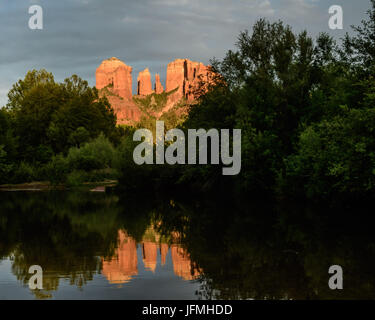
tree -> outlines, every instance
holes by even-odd
[[[44,70],[34,70],[27,73],[24,80],[20,80],[13,86],[8,95],[9,101],[6,108],[14,119],[15,133],[20,138],[18,148],[19,160],[24,160],[31,163],[47,163],[53,155],[61,152],[66,153],[70,147],[97,137],[102,131],[108,138],[117,137],[116,128],[116,117],[112,108],[106,98],[99,98],[97,89],[89,87],[87,82],[75,75],[67,79],[62,83],[56,83],[52,74]]]
[[[348,198],[357,198],[371,196],[375,189],[375,141],[373,137],[375,130],[375,108],[367,109],[356,109],[350,110],[346,107],[342,107],[342,113],[329,120],[325,120],[305,129],[300,136],[298,152],[287,159],[287,187],[291,194],[306,195],[310,198],[319,199],[323,198],[327,199],[334,198],[338,199],[344,196]]]
[[[344,39],[344,45],[341,53],[345,61],[354,67],[357,72],[363,73],[368,76],[372,74],[375,70],[375,0],[370,0],[371,4],[371,8],[367,12],[369,20],[362,20],[362,26],[352,26],[352,28],[355,32],[355,36],[351,36],[347,33]]]
[[[212,60],[213,69],[222,75],[230,93],[234,111],[232,115],[234,119],[233,127],[242,129],[242,166],[240,183],[254,189],[273,190],[278,176],[286,174],[283,159],[294,152],[301,126],[321,120],[325,113],[325,105],[331,94],[331,82],[340,72],[334,67],[337,59],[335,42],[325,33],[320,34],[315,41],[307,35],[306,30],[296,35],[289,27],[280,22],[271,23],[261,18],[255,24],[251,33],[247,30],[240,33],[236,45],[237,51],[230,50],[222,61]]]

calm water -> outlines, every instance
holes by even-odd
[[[339,213],[344,219],[337,219],[337,213],[329,210],[315,210],[301,206],[286,207],[229,201],[225,203],[192,199],[185,201],[170,199],[156,199],[150,195],[129,199],[111,194],[86,192],[4,192],[0,193],[0,299],[349,299],[375,299],[375,244],[372,226],[361,218],[353,219],[351,211]],[[344,291],[333,291],[328,288],[328,267],[336,263],[344,268]],[[31,265],[40,265],[43,269],[43,290],[30,290],[28,284],[29,277],[28,270]]]

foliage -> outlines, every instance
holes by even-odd
[[[144,113],[149,114],[161,112],[166,105],[168,100],[168,97],[173,94],[179,89],[175,88],[174,90],[167,92],[163,92],[158,94],[156,93],[155,92],[149,95],[145,96],[137,96],[133,97],[133,101],[137,104]]]
[[[46,165],[46,174],[48,181],[49,181],[54,185],[60,184],[64,182],[65,182],[66,176],[69,170],[68,163],[66,159],[60,154],[58,155],[53,157],[51,161]]]
[[[73,171],[67,175],[66,181],[66,185],[70,187],[76,187],[82,185],[86,180],[86,175],[85,171],[81,171],[75,170]]]
[[[132,174],[132,181],[148,179],[149,183],[154,185],[162,181],[171,183],[170,190],[181,184],[193,190],[213,190],[233,188],[241,193],[254,192],[282,196],[299,196],[317,200],[321,199],[369,197],[375,195],[374,172],[373,120],[375,97],[374,57],[375,1],[371,1],[372,5],[368,21],[363,21],[361,27],[354,27],[354,36],[347,35],[340,47],[327,33],[322,33],[314,41],[306,32],[294,33],[291,28],[279,21],[272,23],[262,19],[256,22],[251,32],[244,30],[238,37],[235,50],[230,50],[222,61],[212,59],[212,68],[218,75],[219,81],[199,99],[198,103],[190,107],[187,117],[183,123],[178,123],[173,116],[168,117],[171,123],[185,130],[203,128],[207,130],[213,128],[242,129],[242,165],[240,174],[233,177],[222,177],[221,166],[213,165],[181,166],[176,169],[165,165],[120,169],[121,181],[126,181],[128,176]],[[148,118],[141,123],[148,128],[154,129],[155,119]],[[130,166],[131,147],[128,162]]]
[[[375,126],[375,108],[367,109],[356,109],[350,110],[344,106],[341,114],[330,120],[325,120],[305,129],[300,136],[298,153],[289,157],[286,161],[288,174],[287,185],[292,186],[295,193],[302,192],[311,198],[322,197],[331,197],[340,195],[344,196],[359,197],[371,196],[374,191],[375,183],[375,142],[374,138]]]
[[[245,30],[239,34],[235,49],[229,51],[221,61],[212,59],[212,70],[218,76],[194,105],[183,103],[163,114],[159,114],[166,104],[172,92],[133,98],[145,114],[136,127],[115,126],[116,118],[106,98],[99,98],[97,90],[78,77],[73,76],[62,83],[56,83],[52,75],[44,70],[29,72],[24,79],[17,82],[9,93],[8,109],[0,111],[0,164],[2,179],[9,180],[11,175],[28,180],[49,173],[49,180],[78,182],[82,176],[91,181],[93,173],[114,175],[119,174],[119,184],[126,189],[148,188],[152,190],[163,188],[174,190],[182,186],[194,191],[226,189],[230,188],[241,193],[261,193],[283,197],[298,196],[317,200],[366,197],[375,196],[373,128],[375,104],[375,37],[375,0],[371,0],[372,7],[368,13],[369,19],[363,21],[361,26],[355,27],[353,35],[346,35],[342,44],[338,45],[326,32],[313,39],[304,31],[297,33],[280,21],[271,23],[264,19],[257,20],[251,31]],[[136,128],[147,128],[154,132],[156,119],[165,120],[167,130],[177,127],[186,132],[190,129],[242,129],[242,165],[240,175],[224,178],[219,165],[176,166],[164,165],[135,165],[132,152],[137,144],[131,139]]]
[[[113,160],[115,152],[114,148],[110,141],[102,134],[97,138],[91,142],[84,144],[81,148],[73,147],[69,150],[67,157],[67,161],[70,169],[88,171],[107,168],[111,167]]]
[[[57,184],[65,183],[69,186],[77,186],[85,182],[103,181],[107,178],[112,179],[116,177],[113,167],[115,162],[116,151],[111,142],[102,134],[94,140],[84,144],[80,148],[74,147],[70,148],[66,157],[61,154],[54,156],[50,162],[45,167],[46,176],[47,180],[56,185]]]
[[[24,79],[17,82],[9,92],[7,109],[14,121],[15,133],[20,138],[17,150],[19,159],[29,162],[47,163],[53,155],[61,152],[66,153],[71,146],[76,146],[98,136],[102,131],[107,137],[112,137],[115,133],[116,118],[112,109],[107,100],[99,98],[97,90],[89,87],[87,82],[75,75],[61,83],[56,83],[51,73],[44,70],[38,71],[34,70],[29,72]]]
[[[6,158],[7,154],[5,150],[3,145],[0,145],[0,183],[2,183],[5,179],[9,173],[11,169],[11,165],[7,164]]]

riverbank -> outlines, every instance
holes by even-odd
[[[0,185],[0,192],[4,192],[27,191],[40,191],[59,190],[82,189],[86,189],[93,192],[105,192],[107,188],[115,187],[117,184],[117,180],[105,180],[98,182],[85,182],[78,186],[70,187],[64,184],[54,185],[47,181],[37,181],[28,183],[14,184],[8,184]]]

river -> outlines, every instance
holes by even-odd
[[[146,194],[133,198],[102,192],[76,191],[57,191],[33,192],[0,192],[0,299],[245,299],[375,299],[375,238],[372,231],[372,226],[367,223],[349,223],[349,213],[345,213],[345,222],[337,223],[337,217],[327,219],[327,210],[316,211],[299,205],[286,207],[255,203],[235,203],[231,200],[224,203],[193,198],[178,200],[166,197],[159,198]],[[330,265],[339,265],[343,268],[344,290],[331,290],[328,286]],[[43,269],[43,289],[32,290],[29,286],[29,267],[37,264]]]

